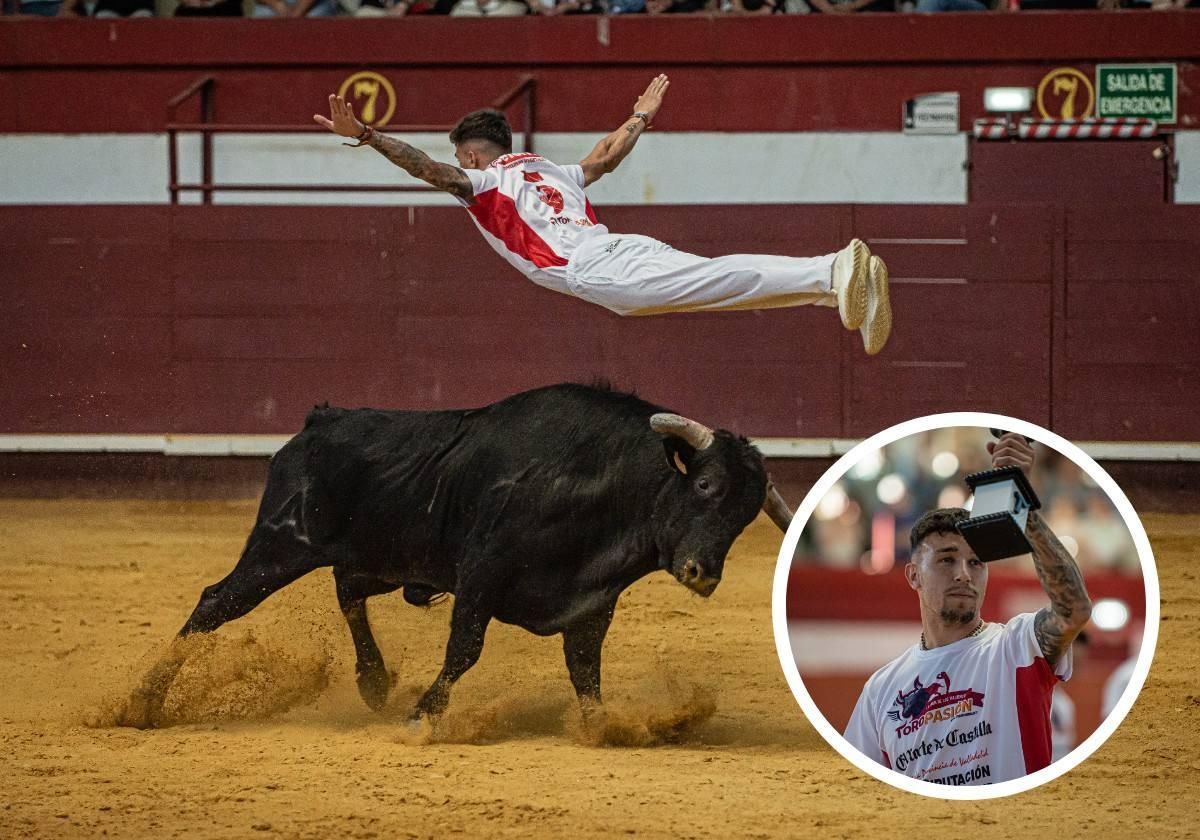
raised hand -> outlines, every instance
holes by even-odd
[[[1016,466],[1028,475],[1034,463],[1034,450],[1022,435],[1006,431],[997,441],[988,441],[987,450],[992,457],[992,464],[995,469],[1008,466]]]
[[[659,74],[650,84],[645,91],[637,100],[633,111],[648,114],[648,120],[652,121],[660,107],[665,94],[669,85],[669,80],[665,74]]]
[[[315,113],[313,118],[318,124],[339,135],[347,137],[356,137],[363,133],[365,126],[357,120],[353,112],[353,106],[340,96],[330,94],[329,101],[331,119]]]

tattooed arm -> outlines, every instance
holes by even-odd
[[[404,169],[411,175],[437,188],[450,193],[470,203],[474,203],[474,196],[472,184],[463,170],[455,166],[434,161],[425,153],[402,141],[373,131],[367,143],[393,163]]]
[[[608,172],[612,172],[630,152],[661,106],[663,97],[670,83],[665,75],[660,75],[653,80],[634,106],[634,112],[645,114],[645,119],[632,115],[615,131],[600,140],[589,154],[580,163],[584,173],[586,187]]]
[[[423,152],[400,140],[372,131],[366,143],[413,176],[437,188],[450,193],[470,203],[474,203],[473,187],[465,172],[460,168],[433,160]],[[352,105],[339,96],[329,95],[330,119],[314,113],[313,118],[319,124],[341,136],[359,138],[366,132],[366,127],[354,117]]]
[[[1052,669],[1067,651],[1075,638],[1088,622],[1091,615],[1091,603],[1080,570],[1072,557],[1038,513],[1034,510],[1029,516],[1026,528],[1026,534],[1034,548],[1033,559],[1041,583],[1052,604],[1036,613],[1034,628],[1039,647]]]
[[[1049,664],[1054,667],[1090,618],[1091,604],[1079,569],[1072,557],[1038,513],[1034,510],[1027,519],[1026,534],[1033,547],[1033,561],[1043,587],[1052,604],[1036,613],[1034,628],[1039,647]],[[1029,441],[1019,434],[1006,432],[996,441],[987,444],[994,468],[1016,466],[1028,475],[1034,463],[1034,451]]]

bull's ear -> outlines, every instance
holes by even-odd
[[[676,471],[684,475],[688,474],[696,451],[694,447],[677,437],[669,436],[663,439],[664,452],[669,466]]]

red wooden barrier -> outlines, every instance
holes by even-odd
[[[1076,439],[1194,440],[1200,388],[1198,318],[1188,267],[1200,264],[1200,207],[1164,206],[1129,211],[1020,205],[930,206],[612,207],[600,212],[612,230],[644,232],[701,255],[743,251],[802,255],[831,252],[853,234],[867,238],[892,267],[897,330],[884,354],[868,359],[857,335],[842,330],[831,310],[819,308],[628,319],[534,286],[508,267],[481,241],[462,212],[453,208],[197,207],[0,207],[0,236],[8,244],[0,270],[1,432],[158,432],[281,433],[295,430],[313,402],[428,408],[477,405],[528,387],[555,381],[603,378],[708,421],[760,436],[860,437],[921,413],[983,409],[1018,415]]]
[[[789,621],[906,622],[920,624],[920,613],[916,595],[908,584],[900,565],[884,575],[868,575],[857,572],[797,564],[793,568],[789,579],[786,608]],[[1030,593],[1038,600],[1041,587],[1028,561],[1011,561],[1012,563],[1025,562],[1025,567],[993,569],[990,574],[982,617],[989,621],[1007,621],[1015,613],[1003,607],[1011,598],[1020,603],[1028,599]],[[1132,621],[1119,635],[1122,641],[1144,621],[1146,609],[1144,584],[1140,576],[1090,570],[1086,574],[1088,591],[1094,601],[1104,598],[1119,598],[1129,607]],[[1104,633],[1103,644],[1111,643],[1110,635]],[[1118,660],[1124,656],[1122,648],[1116,652]]]

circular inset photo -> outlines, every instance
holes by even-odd
[[[915,793],[953,799],[984,799],[1021,792],[1055,778],[1087,758],[1117,727],[1137,697],[1149,669],[1158,630],[1158,582],[1148,538],[1129,501],[1105,471],[1079,448],[1039,426],[999,415],[960,412],[921,418],[887,429],[853,448],[820,479],[804,500],[784,541],[775,578],[773,616],[778,652],[790,685],[806,715],[832,746],[859,768],[885,782]]]

